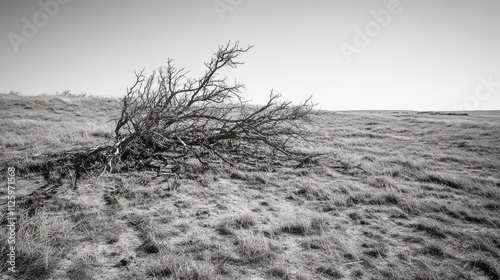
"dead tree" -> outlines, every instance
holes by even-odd
[[[227,164],[239,168],[264,168],[271,165],[281,165],[285,164],[302,165],[319,155],[299,153],[291,148],[291,140],[307,140],[303,126],[309,122],[314,106],[310,98],[298,104],[287,101],[280,101],[281,95],[271,92],[267,103],[261,106],[252,105],[242,97],[243,84],[235,81],[229,85],[226,77],[221,78],[219,74],[223,68],[235,68],[243,62],[237,61],[240,55],[249,51],[252,47],[240,47],[238,43],[233,44],[229,43],[219,47],[210,62],[205,63],[206,71],[200,78],[192,78],[184,68],[178,69],[170,59],[165,66],[156,70],[149,76],[144,75],[144,71],[136,74],[136,80],[121,100],[122,108],[120,116],[116,118],[115,141],[92,148],[79,149],[57,154],[47,154],[36,160],[38,163],[22,168],[27,172],[39,172],[45,174],[48,182],[53,170],[58,170],[57,182],[68,173],[75,173],[74,186],[82,174],[95,170],[116,172],[143,168],[160,167],[155,162],[177,168],[191,158],[197,159],[203,165]]]
[[[202,78],[191,78],[183,68],[178,69],[170,59],[166,66],[158,69],[147,78],[142,71],[136,74],[136,81],[122,99],[122,112],[116,120],[115,141],[90,148],[72,150],[62,153],[48,154],[32,159],[36,162],[26,166],[16,166],[21,173],[40,173],[45,177],[46,185],[30,194],[19,198],[19,205],[30,210],[31,214],[67,180],[76,188],[77,182],[82,175],[96,171],[103,172],[108,171],[117,172],[133,169],[156,168],[159,175],[160,165],[170,166],[171,172],[182,176],[182,167],[186,167],[187,159],[196,159],[204,166],[227,164],[236,168],[266,170],[273,169],[274,165],[302,166],[313,161],[318,154],[310,154],[300,153],[292,149],[291,141],[298,139],[307,141],[303,126],[310,121],[314,106],[310,97],[301,103],[295,105],[287,101],[279,101],[281,95],[271,92],[267,104],[260,106],[251,105],[241,95],[244,85],[235,81],[231,84],[219,75],[220,70],[226,68],[234,68],[243,63],[237,60],[240,55],[250,50],[251,46],[243,48],[237,43],[220,46],[209,63],[205,63],[206,70]]]
[[[304,155],[291,150],[288,142],[292,139],[305,139],[302,125],[308,122],[314,106],[310,98],[299,104],[278,100],[282,95],[271,92],[267,103],[262,106],[251,105],[241,96],[244,84],[236,82],[229,84],[226,77],[221,78],[219,74],[223,68],[234,68],[243,63],[238,61],[240,55],[250,50],[253,46],[241,47],[237,43],[220,46],[211,61],[205,64],[206,70],[201,78],[188,77],[189,71],[177,68],[172,60],[168,60],[166,66],[157,69],[150,76],[145,76],[143,71],[136,74],[136,81],[123,98],[121,115],[116,121],[115,137],[117,142],[114,155],[109,162],[109,167],[123,163],[154,158],[166,162],[178,161],[193,157],[205,165],[221,162],[236,166],[254,166],[261,163],[294,160],[300,162],[304,159]]]

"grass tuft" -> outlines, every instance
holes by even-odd
[[[203,261],[194,261],[184,254],[180,254],[169,252],[164,252],[162,251],[159,256],[152,261],[147,268],[147,274],[153,277],[158,278],[167,277],[171,279],[186,280],[209,280],[214,279],[216,275],[215,271],[215,267],[208,263]]]
[[[442,229],[443,225],[435,222],[426,221],[422,221],[414,225],[414,226],[417,230],[425,232],[430,235],[434,237],[441,238],[446,238],[446,232]]]
[[[249,263],[253,263],[264,262],[272,260],[276,258],[277,254],[274,247],[269,239],[259,234],[255,234],[250,232],[242,232],[238,233],[236,242],[238,251],[243,258],[245,262]]]

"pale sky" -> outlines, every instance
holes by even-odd
[[[0,93],[15,90],[27,95],[61,92],[69,88],[71,92],[120,97],[134,81],[134,70],[151,69],[164,64],[169,57],[179,66],[191,69],[194,75],[202,73],[204,61],[209,61],[219,44],[239,40],[241,45],[256,45],[250,52],[241,56],[244,65],[227,73],[230,78],[236,78],[247,85],[246,98],[262,104],[272,88],[289,100],[299,101],[312,94],[320,108],[334,110],[451,110],[462,107],[466,109],[500,109],[500,0],[402,0],[398,3],[393,0],[300,0],[147,0],[141,1],[119,0],[98,1],[82,0],[2,0],[0,8]],[[361,36],[368,36],[368,42],[361,40]],[[31,24],[38,30],[32,31]]]

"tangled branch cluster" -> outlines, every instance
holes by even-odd
[[[184,68],[178,69],[172,60],[168,60],[167,65],[154,71],[149,77],[145,76],[143,71],[136,74],[136,80],[122,100],[122,114],[116,121],[115,137],[117,142],[115,153],[109,162],[109,167],[146,161],[154,159],[168,164],[189,158],[195,158],[205,165],[221,162],[232,165],[257,167],[265,164],[294,160],[300,163],[308,156],[292,151],[289,146],[289,141],[294,138],[306,139],[302,125],[308,122],[314,106],[310,98],[297,105],[279,99],[282,95],[271,92],[267,103],[262,106],[250,105],[241,95],[244,85],[235,81],[231,84],[219,75],[220,71],[225,68],[234,68],[243,63],[237,60],[240,55],[250,50],[252,46],[241,48],[237,42],[219,47],[210,62],[205,63],[206,70],[202,78],[191,78]]]

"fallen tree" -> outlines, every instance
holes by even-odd
[[[210,61],[205,63],[206,71],[200,78],[192,78],[184,68],[177,68],[171,59],[167,64],[146,77],[143,71],[136,73],[136,80],[121,100],[122,108],[120,116],[115,119],[116,123],[114,142],[87,149],[79,149],[59,154],[45,155],[43,160],[24,169],[44,174],[46,182],[57,185],[71,173],[71,180],[74,186],[81,175],[91,171],[108,172],[118,172],[155,168],[160,176],[160,170],[168,169],[168,174],[181,174],[187,161],[195,159],[203,167],[224,164],[240,169],[269,170],[274,166],[298,166],[311,162],[318,154],[301,153],[292,149],[290,144],[293,139],[306,140],[304,126],[311,121],[314,105],[310,98],[298,104],[280,100],[281,95],[271,92],[267,103],[261,106],[252,105],[242,97],[244,85],[235,81],[229,85],[227,78],[220,78],[220,70],[227,68],[235,68],[243,62],[237,61],[240,55],[249,51],[252,47],[241,47],[237,43],[220,46]]]
[[[235,81],[232,85],[227,83],[227,78],[219,78],[219,71],[225,68],[234,68],[241,64],[237,59],[243,53],[247,52],[251,47],[241,48],[238,43],[220,46],[211,61],[205,64],[206,70],[202,77],[196,79],[187,76],[188,71],[176,67],[172,60],[168,60],[167,65],[158,69],[147,78],[142,72],[136,74],[136,80],[123,99],[121,116],[117,120],[115,134],[117,143],[115,153],[107,165],[110,170],[118,170],[129,161],[142,161],[155,158],[161,162],[176,163],[192,156],[204,165],[220,162],[243,168],[293,160],[301,163],[308,156],[291,150],[288,144],[291,139],[305,139],[303,125],[308,122],[314,106],[310,98],[299,104],[295,105],[290,102],[278,100],[282,96],[271,91],[267,104],[260,106],[251,105],[240,95],[244,85]]]

